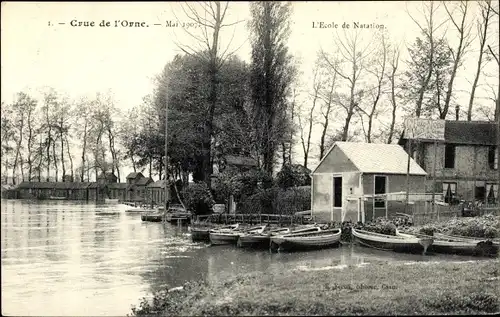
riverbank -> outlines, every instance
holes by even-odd
[[[135,316],[200,315],[412,315],[435,314],[478,314],[500,312],[500,300],[497,293],[500,288],[499,271],[500,261],[496,259],[464,262],[421,262],[390,264],[386,263],[351,266],[327,267],[321,270],[292,270],[273,274],[260,272],[241,275],[235,278],[210,284],[202,282],[188,283],[183,289],[160,292],[155,295],[152,301],[143,300],[139,306],[131,310]]]

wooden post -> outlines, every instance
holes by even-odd
[[[434,214],[437,210],[438,214],[440,212],[436,209],[435,198],[436,178],[436,171],[437,151],[437,146],[438,144],[436,139],[434,142],[434,152],[433,171],[433,179],[432,198],[432,211]],[[438,216],[438,221],[439,219],[439,214]]]
[[[408,151],[407,170],[407,177],[406,182],[407,182],[406,194],[406,198],[405,213],[409,214],[408,213],[409,203],[409,196],[410,180],[410,176],[409,178],[410,172],[411,153],[412,151],[412,140],[410,137],[408,140]]]

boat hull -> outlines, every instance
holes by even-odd
[[[195,229],[191,228],[190,232],[191,234],[191,238],[193,242],[210,242],[210,230],[208,229]]]
[[[148,214],[144,214],[140,216],[142,221],[151,222],[161,222],[163,220],[163,216],[161,215],[154,215]]]
[[[340,245],[341,234],[341,230],[337,229],[338,230],[328,230],[310,233],[299,234],[297,235],[292,234],[288,235],[280,235],[271,237],[270,247],[279,251],[293,251],[319,249],[336,247]]]
[[[237,242],[239,237],[239,233],[222,233],[210,232],[209,234],[210,242],[213,245],[236,244]]]
[[[478,238],[460,238],[436,233],[434,243],[429,247],[429,251],[435,253],[440,253],[455,254],[479,256],[494,256],[498,255],[499,245],[490,240]]]
[[[268,235],[241,235],[240,237],[239,235],[237,242],[237,246],[241,248],[249,248],[247,247],[256,248],[269,248],[270,242],[270,236]]]
[[[400,236],[391,236],[378,234],[352,229],[352,233],[355,240],[360,245],[377,249],[384,250],[406,253],[425,253],[429,247],[433,243],[432,239],[412,237],[408,235],[404,237]]]

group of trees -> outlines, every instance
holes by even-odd
[[[438,3],[434,1],[423,2],[421,16],[408,12],[409,17],[419,29],[420,35],[404,46],[391,40],[389,30],[371,31],[369,39],[359,31],[350,30],[326,39],[333,48],[319,50],[308,83],[300,81],[297,62],[287,48],[293,5],[282,2],[250,2],[250,18],[247,22],[251,51],[250,62],[245,62],[236,55],[239,48],[233,47],[234,29],[244,21],[230,21],[230,4],[217,2],[187,3],[182,5],[183,20],[189,20],[200,26],[195,29],[183,29],[190,41],[175,44],[182,52],[167,64],[158,76],[155,89],[145,98],[143,103],[121,115],[110,96],[99,95],[93,100],[68,101],[54,91],[46,92],[40,102],[21,92],[13,105],[2,105],[2,156],[5,175],[22,173],[23,179],[43,180],[55,170],[57,181],[69,175],[82,181],[90,179],[90,174],[105,171],[119,172],[122,165],[131,165],[134,171],[148,169],[150,177],[181,179],[186,184],[190,173],[195,181],[205,182],[210,187],[213,164],[228,154],[249,156],[255,158],[261,170],[271,176],[279,161],[285,167],[300,162],[306,169],[313,158],[321,159],[334,141],[358,140],[391,143],[400,136],[403,116],[429,117],[445,119],[461,110],[468,121],[478,118],[498,119],[499,108],[498,95],[498,8],[489,0]],[[464,69],[464,63],[478,57],[467,94],[468,104],[459,103],[465,92],[457,92],[456,83]],[[484,85],[491,76],[496,76],[496,85],[489,92]],[[229,41],[221,35],[233,31]]]
[[[52,88],[43,90],[39,99],[25,92],[18,93],[15,100],[12,104],[2,103],[1,120],[1,133],[2,181],[6,182],[7,178],[11,177],[14,183],[21,180],[30,181],[88,181],[92,178],[96,179],[98,173],[110,171],[120,175],[120,159],[122,155],[116,140],[119,134],[119,128],[115,117],[119,113],[110,96],[98,94],[91,100],[84,99],[70,101],[67,97],[59,94]]]

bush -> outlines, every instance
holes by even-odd
[[[238,212],[243,213],[248,213],[279,214],[290,215],[300,211],[309,210],[311,205],[311,190],[309,186],[301,186],[303,187],[291,188],[285,190],[275,187],[266,189],[262,189],[253,195],[243,200],[238,206]]]
[[[311,171],[303,166],[299,164],[291,164],[293,165],[286,164],[277,174],[276,182],[279,187],[284,189],[292,187],[305,186],[309,186],[311,183],[310,175]]]
[[[215,202],[209,189],[205,182],[199,182],[197,183],[191,184],[185,188],[182,192],[184,198],[184,202],[187,209],[193,212],[197,215],[209,214]]]
[[[384,217],[379,217],[381,218],[376,218],[373,222],[364,224],[358,224],[356,227],[360,229],[368,231],[387,235],[391,235],[395,236],[396,234],[396,225],[390,220]]]

